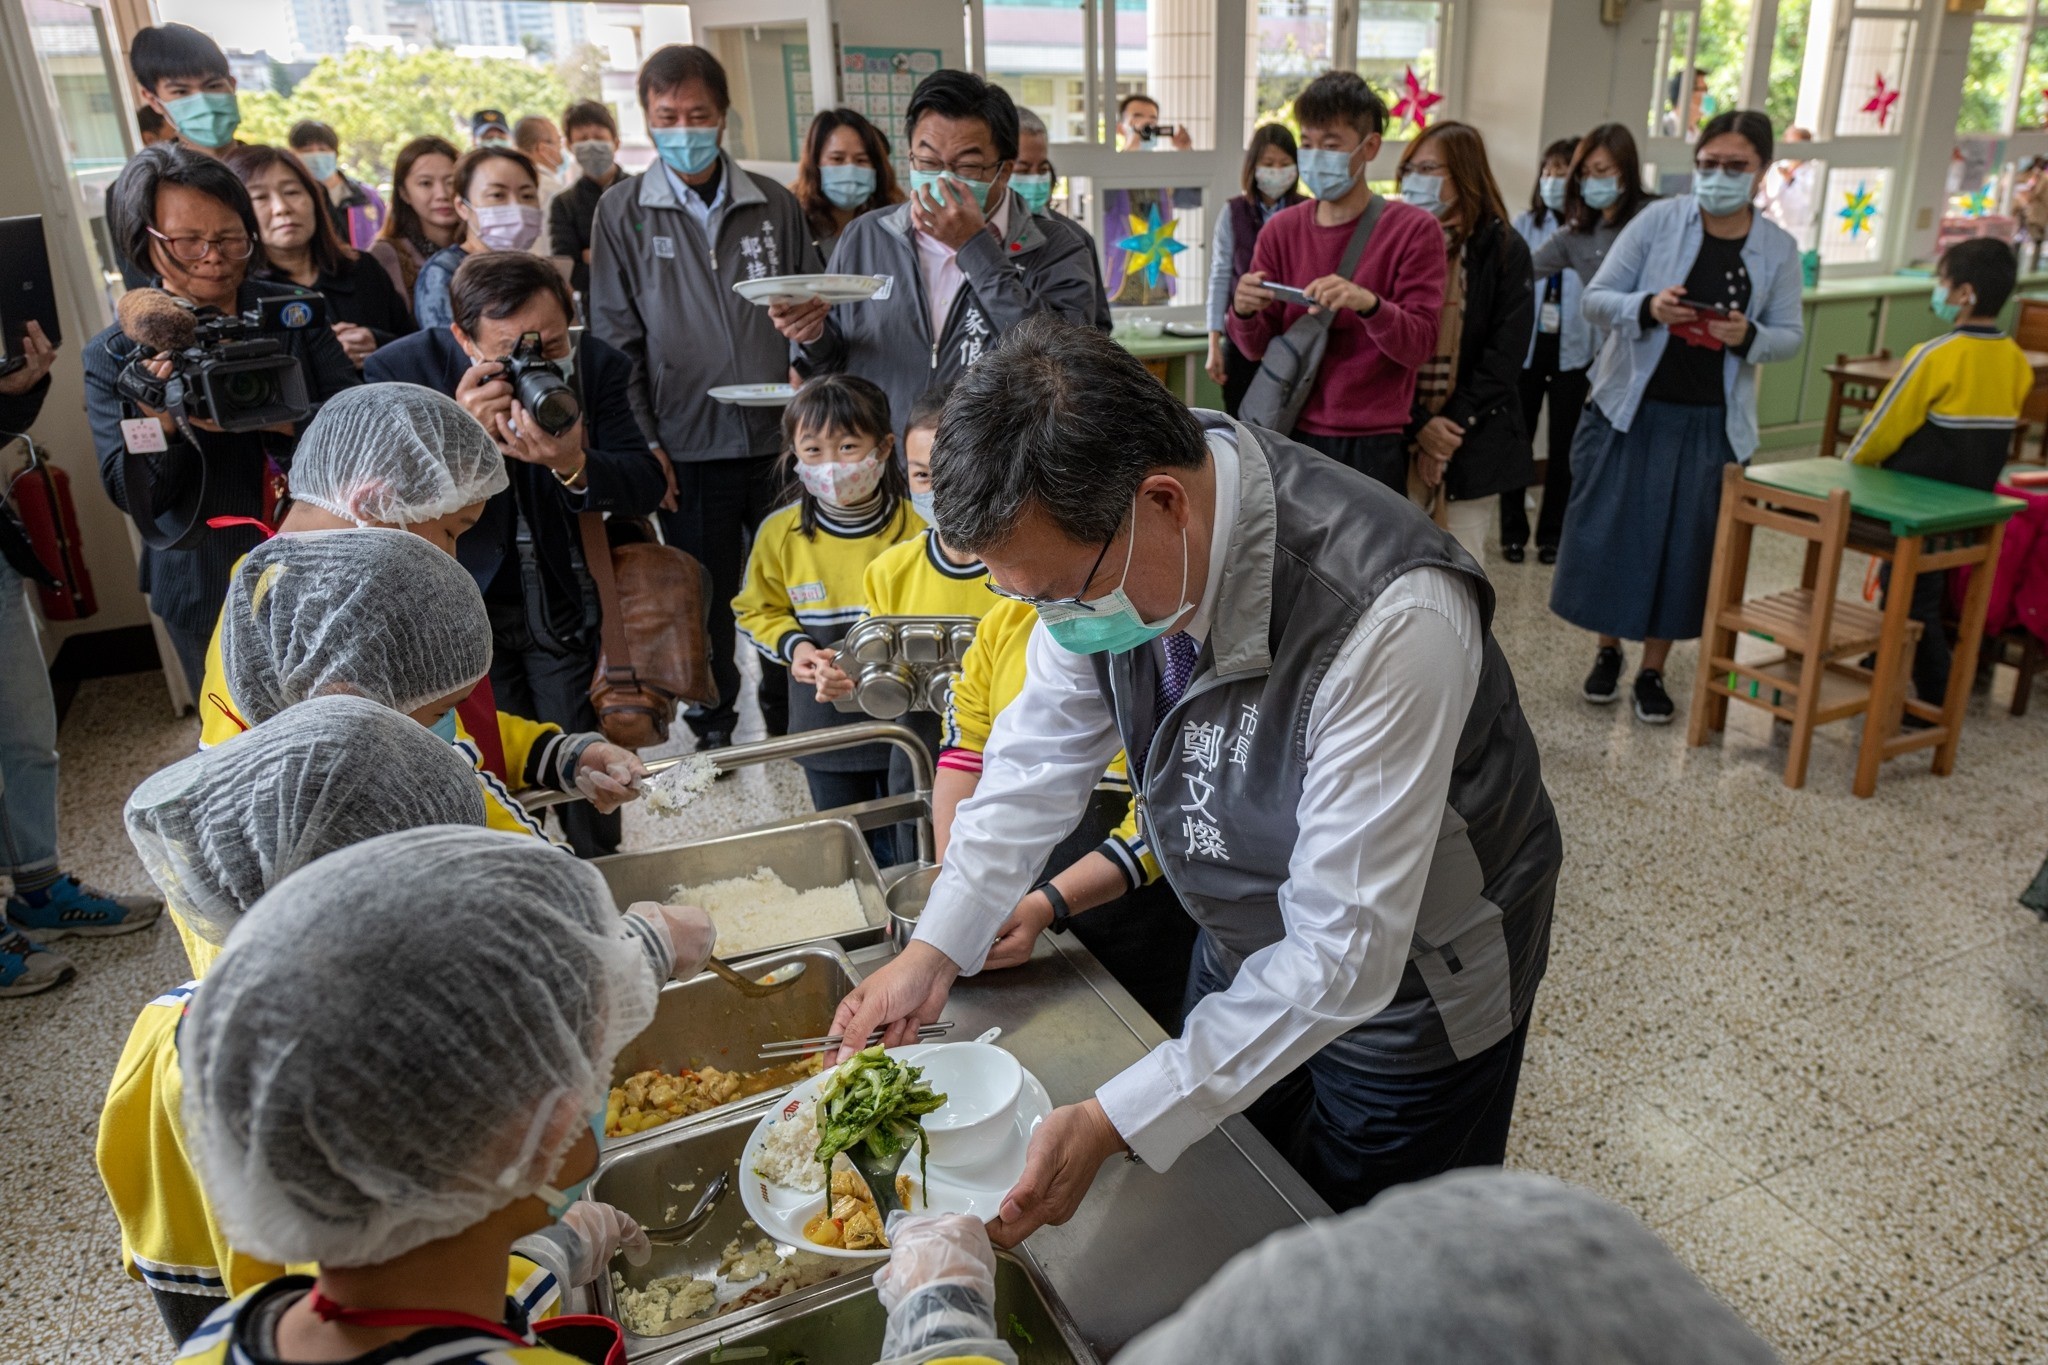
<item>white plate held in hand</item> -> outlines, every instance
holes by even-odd
[[[832,304],[866,301],[883,288],[885,280],[875,276],[832,274],[810,274],[759,278],[736,282],[731,288],[745,299],[760,306],[819,299]]]
[[[913,1190],[912,1212],[963,1213],[985,1222],[998,1216],[1002,1200],[1022,1175],[1030,1138],[1053,1110],[1048,1091],[1026,1068],[1016,1108],[1013,1131],[1005,1145],[980,1165],[953,1170],[930,1165],[928,1189]],[[764,1178],[754,1170],[770,1129],[801,1103],[814,1100],[822,1077],[811,1078],[790,1092],[784,1103],[764,1115],[748,1138],[740,1160],[740,1192],[747,1212],[770,1239],[820,1255],[859,1260],[872,1259],[877,1253],[818,1246],[803,1237],[804,1226],[824,1209],[826,1194],[797,1191]],[[898,1170],[909,1177],[914,1188],[919,1182],[918,1152],[912,1147]],[[912,1063],[924,1048],[891,1049],[888,1055]]]
[[[729,385],[710,389],[707,394],[718,402],[746,407],[774,407],[785,406],[794,398],[796,388],[788,383]]]

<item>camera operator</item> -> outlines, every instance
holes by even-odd
[[[224,432],[215,422],[193,417],[189,433],[172,416],[125,399],[118,388],[122,370],[146,347],[115,324],[94,337],[82,351],[87,407],[103,483],[113,501],[136,520],[147,540],[167,538],[160,510],[176,508],[192,529],[166,548],[145,544],[139,583],[165,625],[193,690],[198,691],[207,646],[234,564],[262,538],[253,526],[206,529],[206,521],[222,516],[260,519],[266,513],[268,462],[287,469],[303,420],[256,431]],[[156,279],[164,293],[195,307],[237,314],[292,286],[250,280],[250,271],[263,265],[258,225],[249,195],[235,172],[219,160],[181,147],[157,146],[138,153],[118,176],[111,197],[115,238],[130,261]],[[312,404],[359,382],[353,365],[328,327],[279,334],[284,353],[298,362]],[[170,360],[160,357],[148,367],[160,377],[171,373]]]
[[[572,348],[569,288],[550,261],[527,253],[504,251],[474,255],[456,270],[450,287],[451,325],[429,328],[376,350],[365,365],[367,380],[417,383],[453,396],[493,435],[506,457],[510,486],[487,501],[481,520],[457,542],[457,556],[482,587],[493,625],[492,687],[501,710],[560,724],[572,734],[599,728],[588,694],[598,654],[599,628],[595,590],[582,561],[577,514],[592,511],[639,519],[652,513],[667,489],[663,468],[636,425],[628,392],[632,364],[618,349],[587,333]],[[503,371],[528,337],[537,339],[538,357],[562,373],[581,400],[582,417],[551,436],[521,402]],[[620,836],[619,815],[600,815],[586,803],[559,807],[565,835],[582,857],[616,851]]]

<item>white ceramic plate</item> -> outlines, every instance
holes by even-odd
[[[819,298],[832,304],[866,301],[883,288],[886,282],[883,278],[874,276],[830,274],[812,274],[760,278],[735,282],[733,289],[748,301],[761,306]]]
[[[796,388],[788,383],[731,385],[714,388],[708,391],[709,396],[718,402],[746,407],[773,407],[786,406],[794,397]]]
[[[985,1222],[997,1216],[1003,1198],[1022,1175],[1030,1137],[1053,1110],[1048,1091],[1028,1069],[1024,1070],[1012,1139],[999,1155],[973,1167],[951,1169],[929,1166],[929,1188],[916,1201],[915,1212],[931,1212],[968,1214]],[[872,1259],[876,1253],[819,1246],[804,1239],[803,1228],[824,1207],[825,1193],[805,1193],[772,1182],[754,1171],[769,1129],[799,1102],[814,1099],[822,1077],[813,1077],[790,1092],[784,1103],[765,1114],[749,1137],[740,1160],[740,1189],[746,1210],[769,1238],[819,1255],[858,1260]],[[898,1170],[917,1183],[918,1153],[913,1147]],[[912,1062],[923,1048],[891,1049],[890,1056]]]

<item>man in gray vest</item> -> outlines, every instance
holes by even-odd
[[[843,1003],[834,1030],[856,1039],[884,1026],[892,1046],[937,1017],[957,975],[978,970],[999,930],[1045,926],[1031,880],[1119,746],[1128,751],[1146,835],[1179,899],[1201,925],[1185,1032],[1042,1126],[991,1234],[1006,1245],[1073,1214],[1104,1159],[1123,1154],[1161,1170],[1228,1116],[1244,1110],[1334,1208],[1362,1205],[1383,1188],[1458,1167],[1502,1162],[1532,1000],[1545,966],[1562,841],[1510,671],[1489,630],[1495,597],[1479,567],[1417,508],[1368,477],[1271,433],[1183,407],[1128,354],[1094,329],[1032,318],[957,383],[938,432],[932,463],[938,521],[948,542],[982,556],[999,588],[1038,607],[1023,693],[996,721],[977,794],[963,804],[915,941]]]

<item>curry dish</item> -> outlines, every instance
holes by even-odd
[[[721,1070],[713,1067],[670,1073],[658,1070],[640,1071],[611,1089],[606,1106],[605,1133],[607,1137],[629,1136],[745,1098],[788,1086],[818,1074],[823,1058],[816,1055],[750,1072]]]

